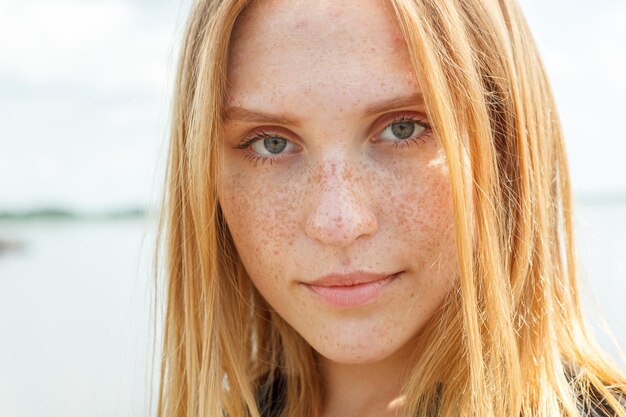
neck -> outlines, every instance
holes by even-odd
[[[403,404],[402,387],[407,371],[410,367],[413,344],[409,343],[404,348],[390,356],[374,363],[360,364],[347,364],[334,362],[324,357],[320,357],[324,386],[324,401],[322,413],[322,417],[333,417],[337,416],[348,417],[366,417],[395,416]]]

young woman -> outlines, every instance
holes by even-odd
[[[522,14],[513,0],[361,0],[357,1],[235,0],[196,1],[189,19],[178,70],[162,230],[166,277],[165,324],[158,417],[242,416],[324,417],[351,416],[561,416],[613,415],[625,417],[626,376],[596,344],[584,323],[579,300],[567,161],[556,109],[543,67]]]

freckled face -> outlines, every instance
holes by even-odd
[[[420,92],[405,44],[389,6],[380,1],[291,1],[253,2],[240,17],[233,33],[228,66],[230,116],[221,139],[224,151],[224,191],[218,198],[238,252],[253,283],[271,306],[326,359],[343,363],[372,363],[410,349],[410,341],[442,303],[457,277],[451,193],[444,152],[429,128],[425,106],[417,100]],[[348,273],[356,270],[389,274],[403,272],[368,303],[354,307],[340,307],[323,302],[303,284],[331,273]],[[249,111],[274,116],[272,120]]]

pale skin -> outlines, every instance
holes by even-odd
[[[450,181],[444,151],[431,129],[409,53],[390,6],[381,1],[260,1],[250,4],[238,20],[233,33],[228,66],[228,115],[222,140],[224,155],[224,190],[219,200],[238,252],[251,280],[265,299],[320,355],[326,400],[322,407],[322,417],[393,416],[401,405],[400,390],[410,354],[420,331],[442,304],[458,276],[454,238]],[[402,272],[375,300],[357,308],[338,308],[325,304],[301,284],[330,273],[344,273],[357,270],[391,274]],[[239,144],[260,134],[247,149]]]

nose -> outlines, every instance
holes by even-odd
[[[347,247],[353,242],[360,238],[366,238],[375,233],[378,227],[378,222],[371,206],[373,195],[373,190],[361,185],[357,175],[352,174],[355,170],[346,164],[335,161],[326,164],[322,167],[320,176],[313,176],[311,193],[314,203],[306,221],[306,235],[324,245],[338,247]],[[315,178],[322,179],[318,182]]]

